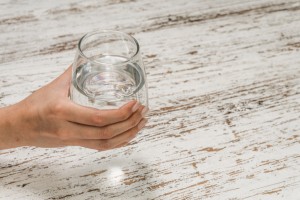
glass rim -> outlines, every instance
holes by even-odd
[[[91,62],[96,64],[107,65],[117,66],[118,65],[124,65],[128,63],[132,62],[133,59],[138,55],[140,48],[138,41],[132,36],[126,33],[121,31],[111,30],[103,29],[105,30],[98,30],[91,32],[87,33],[81,37],[78,43],[77,48],[80,55]],[[85,55],[82,49],[81,50],[81,45],[84,40],[85,39],[93,35],[94,35],[101,33],[114,33],[120,35],[122,35],[128,38],[135,44],[136,48],[136,52],[124,61],[112,64],[113,63],[102,62],[96,61]]]

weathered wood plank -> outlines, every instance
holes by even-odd
[[[10,105],[22,99],[60,74],[73,60],[77,41],[84,33],[98,29],[119,29],[133,34],[140,42],[148,75],[151,113],[148,127],[127,147],[105,152],[101,152],[75,147],[55,149],[22,148],[0,151],[0,199],[190,199],[299,199],[300,195],[300,58],[300,4],[299,0],[231,1],[188,0],[164,1],[135,0],[79,1],[16,1],[0,0],[0,107]]]

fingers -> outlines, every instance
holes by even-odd
[[[107,110],[101,110],[93,108],[89,108],[84,106],[79,105],[71,101],[72,100],[62,98],[63,100],[57,102],[51,109],[52,114],[57,116],[64,120],[92,126],[104,126],[126,120],[141,106],[138,102],[132,101],[126,104],[119,109]],[[72,72],[72,67],[70,66],[64,73],[52,82],[52,88],[57,92],[55,93],[60,94],[66,97],[68,96],[69,88],[71,80]]]
[[[147,121],[146,119],[143,119],[138,125],[122,134],[119,135],[113,138],[104,140],[82,140],[78,139],[66,141],[66,145],[71,146],[80,146],[92,149],[101,150],[101,151],[116,148],[122,146],[126,144],[132,140],[136,135],[145,125]]]
[[[69,100],[63,100],[56,104],[51,110],[52,114],[64,120],[69,121],[69,126],[64,127],[64,130],[69,130],[63,132],[61,140],[65,145],[74,146],[79,146],[99,150],[105,150],[119,147],[125,145],[135,137],[139,130],[141,130],[145,125],[147,121],[144,117],[148,109],[141,105],[136,101],[131,101],[118,109],[108,110],[100,110],[79,105]],[[72,67],[70,66],[66,71],[49,85],[58,93],[67,97],[72,77]]]
[[[148,110],[148,108],[143,106],[142,105],[136,113],[135,113],[127,120],[117,123],[107,126],[103,127],[102,132],[103,130],[102,135],[107,138],[103,138],[105,139],[109,139],[114,137],[138,125],[145,116]],[[91,135],[91,137],[94,137],[94,135]]]
[[[136,101],[132,101],[126,104],[120,108],[119,109],[107,110],[100,110],[92,108],[81,106],[70,101],[66,101],[66,102],[61,103],[61,105],[56,105],[57,108],[54,108],[54,114],[58,115],[63,119],[69,121],[87,125],[94,126],[98,126],[100,127],[126,120],[127,119],[137,110],[138,110],[141,105],[137,102]]]
[[[135,113],[126,120],[121,122],[116,123],[106,126],[102,127],[88,126],[80,124],[74,123],[70,123],[64,126],[64,129],[68,131],[64,137],[67,139],[69,138],[88,139],[110,139],[131,129],[138,125],[143,118],[144,118],[146,113],[148,110],[146,107],[142,106]]]

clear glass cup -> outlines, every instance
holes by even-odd
[[[72,67],[72,82],[70,90],[70,98],[76,103],[85,106],[101,109],[114,109],[119,107],[132,100],[136,100],[148,107],[148,98],[145,68],[141,57],[139,44],[135,38],[123,32],[106,30],[102,30],[86,34],[80,39],[74,61]]]

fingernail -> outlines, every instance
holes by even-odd
[[[149,108],[148,107],[144,107],[141,113],[142,117],[146,117],[145,116],[149,110]]]
[[[133,112],[137,111],[140,106],[140,103],[138,102],[136,102],[134,106],[132,108],[132,112]]]
[[[138,128],[140,130],[145,126],[148,120],[146,119],[144,119],[139,123]]]

